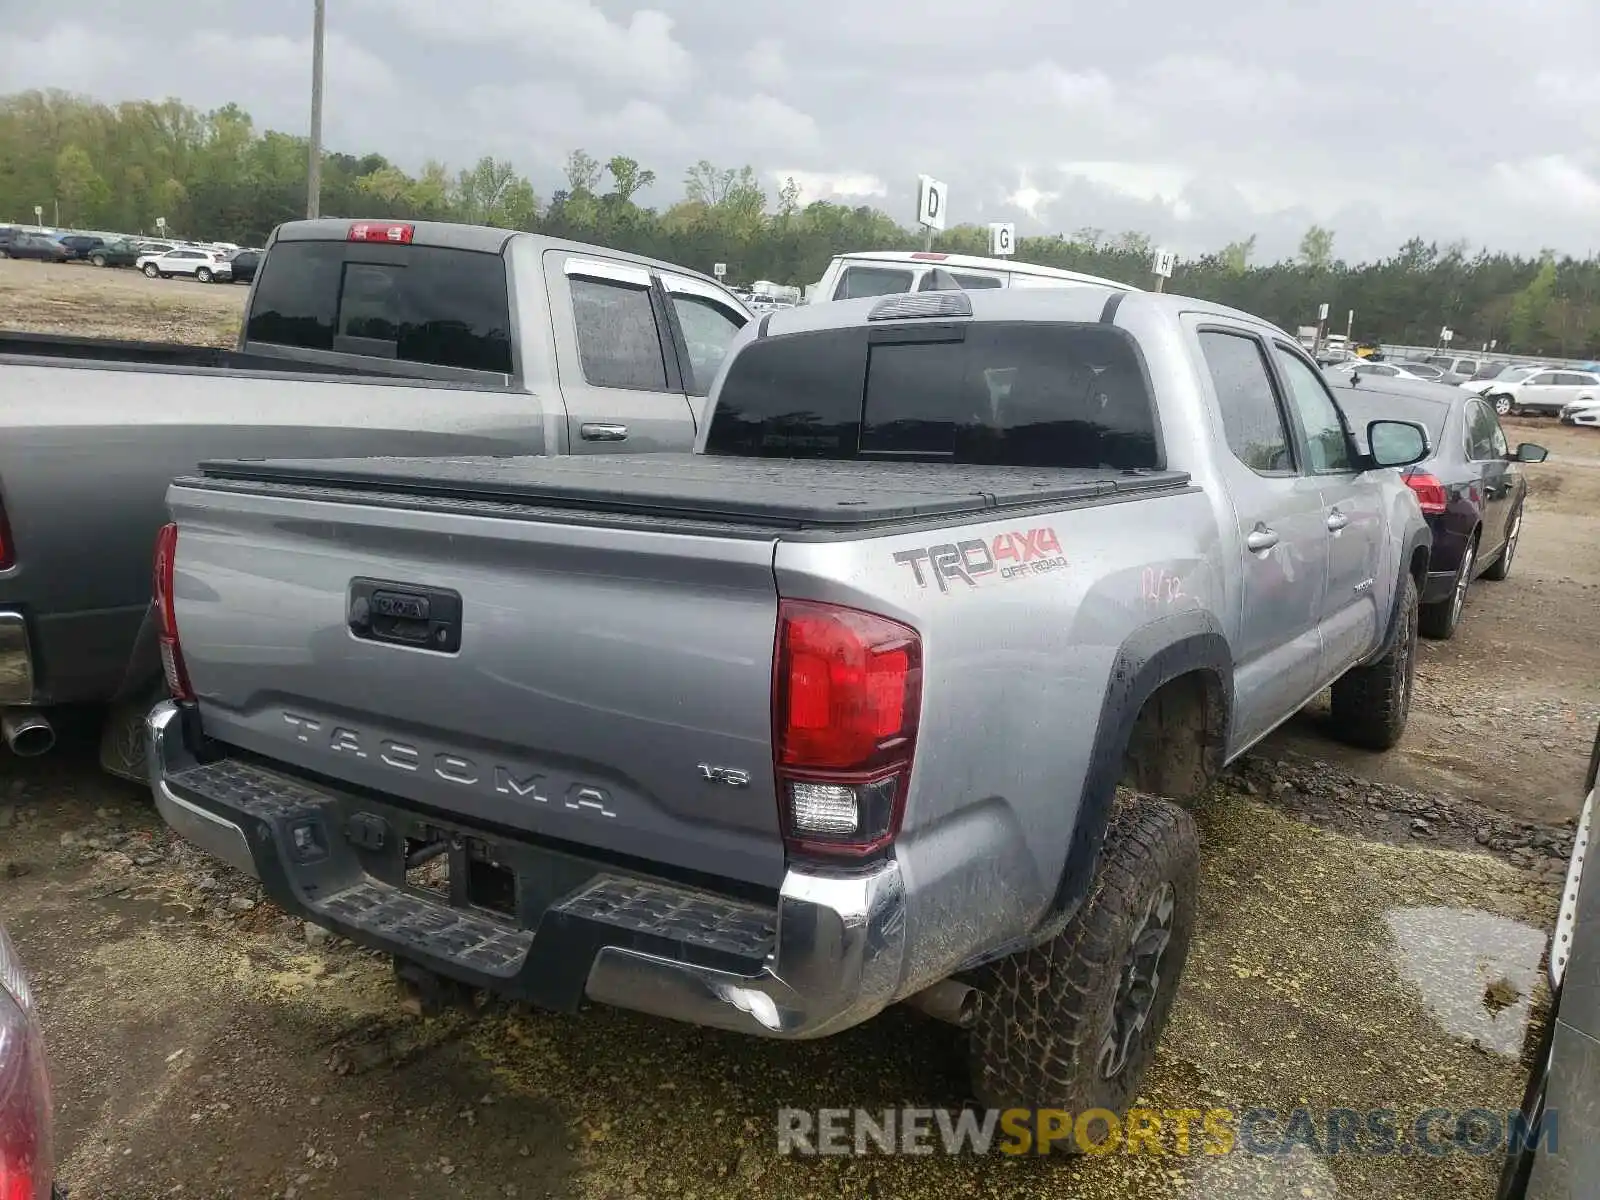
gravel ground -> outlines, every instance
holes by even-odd
[[[79,1198],[210,1197],[572,1197],[577,1200],[653,1197],[1146,1197],[1175,1200],[1356,1196],[1459,1200],[1489,1197],[1497,1163],[1473,1156],[1110,1156],[1069,1163],[1005,1158],[780,1159],[773,1130],[778,1107],[959,1106],[966,1097],[957,1032],[901,1009],[836,1038],[793,1046],[740,1038],[599,1008],[566,1017],[498,1004],[424,1020],[401,1012],[387,962],[281,915],[244,879],[169,837],[139,790],[96,773],[90,716],[64,722],[60,748],[45,760],[0,759],[0,912],[34,972],[56,1072],[61,1178]],[[1517,1056],[1545,1001],[1537,976],[1600,702],[1600,646],[1590,636],[1600,579],[1600,437],[1516,421],[1511,436],[1548,444],[1512,580],[1474,587],[1462,634],[1449,644],[1424,643],[1413,723],[1400,749],[1385,756],[1350,753],[1325,737],[1317,705],[1240,762],[1196,809],[1205,851],[1198,937],[1144,1100],[1155,1107],[1513,1108],[1525,1078]],[[245,290],[0,261],[0,325],[224,342]]]

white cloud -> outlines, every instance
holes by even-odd
[[[1506,198],[1519,205],[1563,209],[1587,215],[1591,219],[1600,218],[1600,180],[1564,155],[1550,155],[1514,162],[1495,163],[1493,177],[1496,186]]]
[[[772,38],[761,38],[747,51],[742,61],[743,68],[754,83],[770,85],[782,84],[790,78],[790,69],[780,42]]]
[[[818,201],[845,201],[859,204],[887,197],[889,189],[882,179],[872,174],[856,172],[827,173],[800,169],[780,169],[770,171],[768,177],[780,186],[787,179],[792,177],[800,188],[802,204]]]
[[[674,18],[654,9],[635,10],[624,20],[613,21],[590,0],[357,0],[365,10],[392,14],[421,36],[480,46],[512,46],[528,59],[566,63],[627,89],[668,96],[686,88],[692,77],[693,63],[690,53],[673,35]]]
[[[680,197],[684,168],[702,157],[723,168],[749,164],[774,188],[793,173],[808,198],[877,204],[906,222],[917,173],[948,181],[952,221],[1016,220],[1024,232],[1140,230],[1189,254],[1257,233],[1259,261],[1292,253],[1309,223],[1332,227],[1338,253],[1353,260],[1387,254],[1410,235],[1518,251],[1589,249],[1600,207],[1600,75],[1548,49],[1600,43],[1600,7],[1591,0],[1530,0],[1520,20],[1506,20],[1504,0],[1457,0],[1447,15],[1425,0],[1345,0],[1341,22],[1384,31],[1382,38],[1332,38],[1321,9],[1274,0],[1235,0],[1197,19],[1187,0],[1098,7],[1091,18],[1055,0],[920,0],[917,9],[847,0],[738,4],[691,0],[345,0],[330,6],[326,138],[333,149],[380,152],[413,170],[431,156],[460,168],[489,152],[512,161],[548,196],[570,149],[633,156],[661,177],[649,199],[664,206]],[[114,100],[175,95],[203,109],[236,100],[263,127],[304,130],[309,88],[309,5],[263,5],[242,0],[143,0],[135,8],[94,0],[51,0],[47,7],[10,6],[0,53],[0,88],[63,87]],[[157,50],[174,37],[188,60],[173,68]],[[1520,79],[1515,105],[1483,79]]]

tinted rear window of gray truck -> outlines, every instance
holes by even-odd
[[[738,354],[722,385],[707,436],[706,453],[755,457],[925,459],[1012,466],[1150,468],[1161,467],[1154,402],[1139,351],[1125,332],[1100,324],[995,323],[948,327],[851,328],[771,337],[753,342]]]
[[[449,248],[321,241],[289,241],[275,244],[262,261],[247,327],[247,340],[317,350],[390,357],[405,361],[508,374],[513,372],[507,278],[504,260],[498,255]]]

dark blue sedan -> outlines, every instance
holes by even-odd
[[[1467,592],[1475,579],[1504,580],[1511,570],[1523,522],[1527,483],[1519,464],[1544,462],[1548,451],[1528,442],[1511,449],[1492,407],[1480,397],[1454,387],[1389,378],[1364,377],[1356,372],[1328,372],[1328,379],[1358,438],[1371,420],[1389,418],[1418,422],[1428,430],[1431,456],[1403,472],[1434,535],[1419,619],[1419,631],[1430,638],[1449,639],[1459,626]]]

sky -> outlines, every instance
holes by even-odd
[[[1389,255],[1408,237],[1531,254],[1544,247],[1583,257],[1600,248],[1600,69],[1586,48],[1600,44],[1600,3],[1583,0],[1350,0],[1319,6],[1287,0],[1141,0],[781,0],[328,0],[324,142],[330,149],[381,153],[411,171],[431,157],[460,168],[486,153],[511,160],[548,199],[569,150],[631,155],[659,176],[639,202],[664,208],[682,197],[684,167],[697,160],[755,168],[772,194],[792,175],[803,199],[873,204],[911,226],[919,173],[946,181],[951,222],[1016,221],[1019,233],[1136,230],[1188,257],[1255,234],[1257,263],[1292,256],[1311,223],[1333,229],[1335,256],[1355,263]],[[308,124],[312,0],[54,0],[47,6],[0,0],[0,92],[52,86],[111,100],[172,95],[206,109],[235,100],[263,127],[304,133]]]

